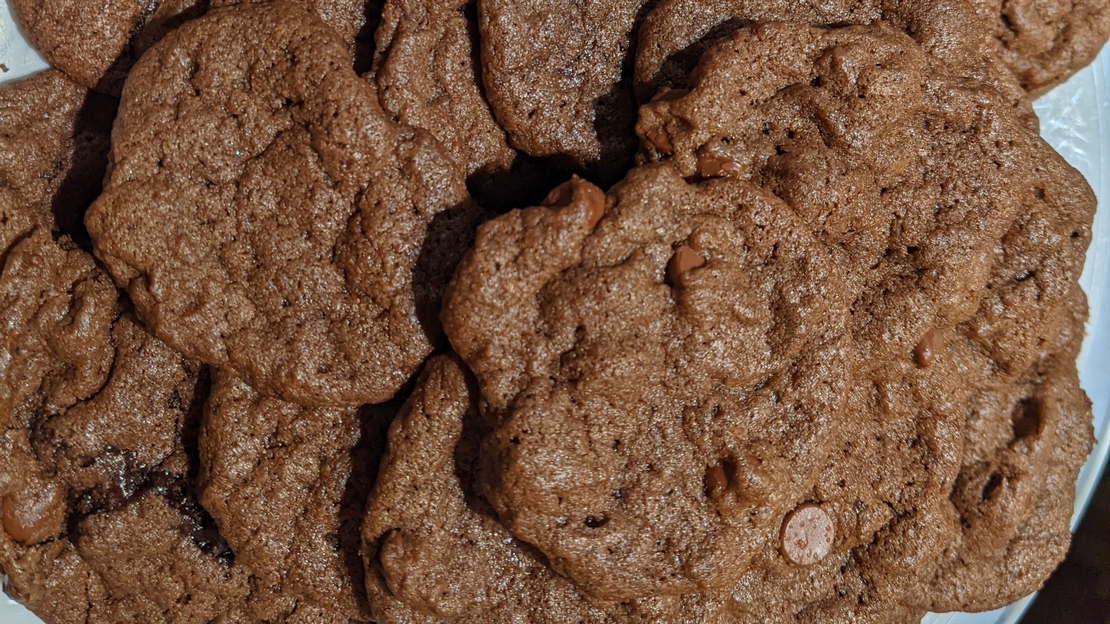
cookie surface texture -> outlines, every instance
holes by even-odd
[[[516,154],[508,145],[505,133],[497,124],[481,92],[478,53],[473,44],[477,33],[473,2],[454,0],[390,0],[384,5],[382,21],[377,34],[377,49],[373,72],[384,109],[402,123],[427,130],[449,150],[469,176],[479,172],[492,173],[509,170]]]
[[[8,252],[0,283],[0,304],[6,328],[3,379],[4,424],[0,468],[0,557],[9,581],[7,591],[48,622],[198,622],[237,612],[247,588],[243,572],[235,569],[227,550],[190,493],[196,426],[207,385],[202,368],[148,334],[118,302],[116,289],[88,254],[38,228]]]
[[[991,34],[993,23],[989,16],[976,11],[976,6],[966,0],[914,0],[892,3],[875,0],[838,0],[831,2],[803,3],[779,0],[663,0],[646,17],[640,32],[635,67],[635,89],[640,102],[646,103],[663,88],[685,88],[700,57],[706,50],[741,27],[754,23],[777,21],[834,28],[849,25],[867,26],[882,21],[912,37],[922,49],[961,75],[991,84],[1002,93],[1030,127],[1036,128],[1036,120],[1024,89],[995,54],[996,43]]]
[[[995,43],[995,51],[1024,88],[1033,96],[1043,94],[1092,61],[1110,36],[1110,6],[1100,0],[1063,1],[1059,0],[977,0],[974,4],[978,12],[986,18]]]
[[[294,3],[278,2],[217,9],[174,32],[142,59],[129,79],[115,133],[113,172],[85,220],[98,253],[156,335],[185,353],[230,370],[261,391],[310,406],[356,407],[389,399],[429,353],[439,330],[435,317],[440,290],[467,242],[450,231],[468,200],[462,176],[431,136],[388,122],[371,87],[349,67],[348,55],[332,30]]]
[[[367,588],[375,617],[380,624],[409,624],[441,622],[506,624],[523,620],[545,624],[664,622],[702,622],[713,612],[701,596],[658,596],[621,602],[598,601],[577,590],[568,579],[554,572],[532,548],[519,541],[497,520],[494,511],[471,486],[478,468],[483,424],[475,382],[455,355],[433,357],[423,370],[412,395],[392,425],[379,479],[368,501],[363,529],[363,551],[367,568]],[[410,495],[415,488],[424,493],[421,498]]]
[[[627,133],[635,121],[635,106],[631,91],[631,55],[635,46],[634,31],[641,18],[645,0],[622,0],[580,3],[564,0],[524,3],[507,0],[478,0],[478,19],[481,35],[481,56],[485,92],[496,117],[509,136],[511,145],[532,156],[569,159],[571,167],[584,168],[605,185],[616,182],[631,165],[636,141]]]
[[[358,409],[311,409],[260,395],[233,377],[216,372],[198,442],[202,464],[197,497],[210,512],[236,558],[236,562],[252,574],[251,612],[260,621],[370,622],[358,549],[358,528],[361,523],[364,505],[381,456],[381,438],[393,412],[378,407]]]
[[[14,15],[34,47],[39,50],[50,64],[83,86],[118,96],[128,72],[141,54],[168,32],[181,23],[202,14],[207,8],[207,0],[109,0],[97,4],[79,0],[13,0]]]
[[[845,368],[829,364],[845,356],[843,292],[826,253],[785,204],[743,182],[726,178],[691,185],[665,164],[635,170],[605,198],[595,186],[576,179],[555,190],[544,206],[509,213],[483,225],[445,295],[443,323],[454,348],[477,376],[495,426],[483,444],[485,463],[479,486],[514,535],[542,550],[556,570],[599,599],[679,594],[731,585],[754,547],[780,528],[782,517],[800,503],[825,458],[828,431],[840,420]]]
[[[85,210],[98,194],[105,169],[109,147],[109,134],[117,103],[112,97],[91,93],[56,70],[48,70],[25,79],[9,83],[0,89],[0,236],[0,253],[6,251],[13,243],[37,226],[87,242],[82,222]]]
[[[642,108],[637,128],[649,156],[671,163],[685,176],[732,176],[752,181],[783,199],[805,220],[845,270],[845,280],[853,295],[852,334],[858,365],[874,378],[897,378],[912,366],[911,352],[930,328],[955,326],[974,315],[989,274],[995,246],[1021,207],[1037,201],[1036,162],[1049,148],[1026,126],[997,89],[956,75],[900,31],[882,24],[828,29],[785,23],[772,23],[739,30],[709,50],[700,61],[689,91],[673,90]],[[736,84],[744,84],[743,95],[734,96]],[[720,171],[726,162],[732,173]]]

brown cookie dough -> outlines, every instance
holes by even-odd
[[[971,3],[986,20],[995,45],[994,51],[1031,96],[1043,94],[1094,60],[1110,34],[1110,6],[1103,0],[975,0]]]
[[[258,394],[233,377],[216,372],[200,435],[201,472],[198,487],[200,503],[211,513],[240,565],[252,574],[251,616],[261,622],[370,622],[358,549],[358,533],[365,502],[376,475],[384,431],[396,409],[309,409]]]
[[[61,72],[50,70],[4,85],[0,90],[0,254],[6,252],[12,244],[38,226],[67,234],[81,242],[87,242],[82,221],[84,210],[99,194],[109,148],[109,134],[117,103],[113,98],[92,93],[66,78]]]
[[[233,611],[246,590],[245,576],[234,568],[227,550],[189,494],[193,463],[189,450],[207,385],[201,368],[148,334],[118,302],[115,288],[89,255],[75,248],[64,238],[56,244],[47,231],[38,228],[8,252],[0,280],[0,313],[7,331],[0,360],[0,413],[5,414],[0,451],[0,566],[8,577],[7,591],[48,622],[206,622]]]
[[[467,244],[473,216],[461,174],[430,135],[388,122],[369,83],[355,74],[332,30],[292,2],[278,2],[217,9],[173,32],[137,63],[129,80],[113,139],[113,168],[103,194],[85,218],[97,252],[157,336],[185,353],[234,372],[258,390],[309,406],[355,406],[389,400],[428,355],[439,332],[435,317],[441,288]]]
[[[638,129],[648,156],[669,161],[685,176],[730,175],[749,180],[785,199],[833,252],[855,301],[851,318],[857,365],[874,378],[895,379],[914,366],[911,353],[930,329],[952,327],[975,314],[996,245],[1023,206],[1040,202],[1036,162],[1052,152],[993,88],[955,75],[900,31],[884,24],[827,29],[787,23],[773,23],[738,30],[703,55],[688,93],[674,90],[641,109]],[[733,173],[721,171],[727,162]]]
[[[580,589],[603,599],[676,594],[728,586],[744,571],[746,559],[802,500],[825,459],[830,430],[839,425],[847,372],[843,288],[826,253],[786,204],[742,181],[726,179],[690,184],[665,164],[635,170],[605,198],[595,186],[577,179],[553,191],[545,206],[515,211],[484,224],[446,293],[442,320],[454,348],[476,374],[495,426],[483,444],[486,462],[479,486],[513,534],[543,552],[557,571],[570,577]]]
[[[492,110],[515,148],[533,156],[566,159],[573,167],[584,168],[603,185],[617,181],[631,166],[636,143],[630,132],[635,122],[635,104],[631,89],[631,64],[635,41],[635,31],[649,0],[614,0],[607,2],[580,2],[557,0],[535,3],[506,0],[477,0],[484,88]]]
[[[91,89],[118,96],[131,66],[145,51],[167,33],[186,21],[204,13],[208,0],[107,0],[103,2],[89,2],[85,0],[13,0],[14,15],[33,46],[42,53],[48,62],[75,81]]]

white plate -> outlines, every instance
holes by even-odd
[[[1041,121],[1042,135],[1074,166],[1086,176],[1104,206],[1110,200],[1110,52],[1109,45],[1093,64],[1035,103]],[[1098,444],[1079,476],[1072,526],[1077,525],[1098,483],[1110,450],[1110,320],[1110,210],[1101,210],[1095,217],[1092,242],[1080,282],[1088,295],[1090,310],[1088,333],[1078,360],[1081,383],[1094,404],[1094,423]],[[27,45],[11,18],[8,0],[0,3],[0,62],[8,71],[0,71],[0,84],[47,68],[45,61]],[[1006,608],[979,614],[954,613],[926,615],[921,624],[1012,624],[1019,619],[1033,599],[1028,597]],[[0,621],[4,624],[42,624],[39,620],[17,603],[4,596],[0,601]]]

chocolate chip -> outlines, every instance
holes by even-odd
[[[945,346],[947,341],[945,333],[943,329],[933,328],[926,333],[915,347],[913,353],[918,366],[921,368],[926,368],[930,366],[937,355]]]
[[[64,496],[61,488],[55,483],[46,482],[27,486],[20,490],[4,495],[0,500],[0,514],[4,531],[15,540],[28,545],[38,543],[57,535],[61,530],[65,520]]]
[[[606,201],[604,192],[598,187],[592,183],[574,175],[571,180],[560,185],[551,190],[540,205],[555,208],[560,208],[578,204],[585,204],[588,223],[591,227],[596,225],[604,214]]]
[[[680,245],[674,252],[668,263],[666,274],[667,281],[670,285],[674,286],[679,284],[685,274],[692,270],[704,265],[706,261],[702,255],[692,247],[687,245]]]
[[[726,177],[733,177],[741,175],[746,169],[730,157],[718,154],[704,146],[697,151],[697,175],[703,178]]]
[[[787,515],[783,524],[781,552],[787,560],[796,565],[809,566],[821,561],[831,550],[835,534],[835,528],[832,520],[825,511],[815,504],[803,504]]]
[[[666,131],[661,127],[656,126],[648,129],[645,133],[646,137],[657,150],[663,154],[672,154],[674,151],[674,147]]]

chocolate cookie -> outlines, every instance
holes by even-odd
[[[511,167],[516,154],[508,145],[504,131],[497,125],[481,91],[480,69],[475,46],[477,26],[473,19],[474,3],[468,0],[388,0],[384,5],[381,24],[376,35],[376,55],[373,72],[383,108],[401,123],[428,131],[444,145],[469,176],[480,172],[490,174],[506,171]]]
[[[951,488],[949,518],[935,517],[907,537],[918,551],[925,535],[947,530],[951,537],[933,564],[915,557],[916,577],[897,602],[916,618],[925,611],[986,610],[1001,607],[1037,589],[1067,550],[1075,477],[1090,447],[1090,407],[1078,385],[1074,364],[1086,316],[1085,299],[1076,282],[1082,266],[1094,204],[1092,194],[1077,173],[1053,153],[1038,163],[1038,202],[1027,204],[995,251],[995,261],[976,316],[952,330],[932,329],[914,351],[918,373],[940,367],[955,371],[948,381],[933,381],[925,385],[949,400],[963,420],[964,441],[957,445],[960,470]],[[888,569],[905,555],[872,557],[867,549],[857,549],[856,560],[834,598],[809,611],[818,622],[852,617],[891,605],[889,586],[903,585]],[[862,466],[847,474],[867,472]],[[937,463],[927,462],[931,473]]]
[[[708,612],[701,596],[651,597],[622,602],[600,602],[579,592],[567,579],[555,573],[531,547],[514,538],[497,520],[493,510],[471,487],[478,470],[483,421],[478,409],[479,396],[473,380],[454,355],[429,359],[413,393],[390,429],[389,440],[378,480],[368,501],[362,535],[367,587],[375,617],[380,624],[408,624],[442,622],[495,624],[526,621],[547,624],[702,621]]]
[[[1101,0],[974,0],[975,9],[987,19],[989,31],[993,36],[996,53],[1024,88],[1033,96],[1043,94],[1092,61],[1110,36],[1110,5]]]
[[[58,244],[40,227],[8,251],[0,281],[0,313],[9,332],[3,345],[2,401],[5,418],[0,445],[0,565],[8,577],[7,591],[48,622],[199,622],[233,612],[246,589],[245,576],[234,567],[225,548],[190,495],[190,474],[195,466],[189,452],[206,386],[202,369],[148,334],[121,305],[111,281],[85,252],[76,249],[63,238]]]
[[[785,517],[777,535],[758,546],[751,565],[735,585],[707,594],[644,597],[618,602],[599,600],[583,594],[497,521],[494,510],[471,486],[480,471],[481,441],[488,425],[479,413],[477,388],[453,357],[432,359],[419,379],[415,393],[393,425],[381,474],[369,501],[362,535],[367,567],[367,586],[376,619],[381,623],[538,621],[543,622],[788,622],[809,605],[835,593],[860,544],[890,553],[888,524],[903,527],[916,519],[918,560],[902,560],[904,564],[925,563],[916,574],[931,576],[935,556],[955,535],[946,493],[956,472],[961,434],[962,408],[943,413],[916,409],[908,393],[886,392],[889,403],[860,410],[870,416],[840,430],[837,440],[845,447],[832,455],[809,499]],[[795,546],[785,540],[800,531],[806,518],[810,527],[832,532],[831,547]],[[882,605],[887,612],[902,602],[913,604],[906,594],[894,590],[918,587],[905,581],[886,588]],[[940,397],[945,393],[934,375],[922,378],[916,389]],[[926,500],[941,504],[939,513],[926,513]],[[947,541],[930,536],[929,528],[940,528]],[[917,442],[907,454],[906,439]],[[945,399],[935,409],[956,404]],[[890,453],[871,453],[884,445]],[[903,564],[902,576],[911,576]]]
[[[539,548],[557,570],[593,596],[610,600],[718,588],[734,583],[754,547],[779,528],[783,516],[800,503],[825,459],[829,431],[840,421],[847,368],[838,364],[846,355],[844,290],[826,253],[784,203],[744,182],[727,178],[691,184],[666,164],[635,170],[606,197],[595,186],[577,179],[553,191],[545,206],[510,213],[483,225],[445,294],[442,318],[452,345],[477,376],[495,426],[483,445],[486,464],[479,485],[513,535]]]
[[[14,15],[33,46],[42,53],[48,62],[85,87],[118,96],[131,66],[147,49],[179,24],[204,13],[208,0],[108,0],[99,4],[80,0],[13,0]]]
[[[995,388],[1014,381],[1029,369],[1037,359],[1043,358],[1065,321],[1074,316],[1077,281],[1082,271],[1086,252],[1091,240],[1091,228],[1097,200],[1086,180],[1059,155],[1046,145],[1039,152],[1033,163],[1033,198],[1022,205],[1019,214],[994,250],[991,274],[975,317],[960,326],[959,331],[971,341],[980,358],[988,359],[993,363],[976,382],[983,389]],[[1082,334],[1082,321],[1075,331]]]
[[[1022,206],[1038,202],[1036,162],[1050,150],[1018,117],[996,89],[957,76],[900,31],[884,24],[827,29],[787,23],[773,23],[740,29],[707,52],[696,69],[690,92],[671,91],[642,108],[637,128],[649,157],[668,161],[685,176],[736,176],[768,189],[790,204],[834,254],[854,299],[851,321],[858,365],[872,378],[895,379],[914,365],[910,353],[930,329],[952,327],[974,315],[989,273],[993,250]]]
[[[990,19],[976,13],[974,4],[966,0],[914,0],[899,2],[876,0],[840,0],[805,3],[775,0],[662,0],[645,19],[640,31],[635,70],[636,92],[641,102],[647,102],[663,88],[685,88],[692,71],[705,51],[738,28],[760,22],[779,21],[822,26],[869,25],[882,20],[910,35],[922,48],[961,75],[988,82],[997,88],[1030,126],[1035,128],[1037,123],[1024,91],[1010,72],[997,61],[993,53],[994,41],[989,37]]]
[[[216,372],[200,436],[201,471],[198,488],[200,502],[211,513],[234,554],[237,562],[253,576],[250,604],[255,621],[370,622],[358,549],[358,529],[379,462],[384,431],[397,409],[309,409],[257,394],[239,380]]]
[[[482,70],[486,95],[496,117],[509,136],[513,146],[530,155],[568,160],[570,165],[586,169],[604,185],[617,181],[631,166],[636,143],[630,132],[635,122],[635,104],[631,89],[631,55],[635,47],[635,31],[649,0],[619,0],[583,3],[563,0],[527,4],[510,0],[477,0],[481,38]]]
[[[948,495],[959,469],[967,399],[974,388],[965,381],[966,369],[953,358],[938,358],[933,365],[912,371],[900,380],[878,382],[856,379],[847,392],[847,410],[853,416],[829,432],[833,449],[805,501],[787,515],[776,538],[763,543],[745,573],[732,588],[704,597],[706,607],[713,609],[716,616],[702,621],[757,622],[918,621],[925,610],[918,597],[933,576],[938,556],[959,537]],[[839,606],[852,607],[851,612],[831,614]],[[865,586],[865,594],[852,593]]]
[[[372,43],[373,32],[378,20],[382,3],[380,0],[293,0],[306,10],[316,15],[339,35],[340,41],[345,42],[357,65],[362,56],[366,56]],[[274,0],[210,0],[213,8],[225,7],[245,3],[272,2]]]
[[[370,84],[355,74],[333,30],[292,2],[278,2],[216,9],[172,33],[137,63],[129,80],[114,135],[112,173],[85,220],[98,253],[156,335],[187,354],[235,373],[258,390],[309,406],[355,406],[389,400],[430,352],[439,330],[435,317],[441,288],[468,242],[472,216],[462,176],[432,136],[388,121]]]
[[[61,72],[50,70],[0,87],[0,255],[37,226],[67,234],[81,242],[88,242],[82,222],[85,209],[99,193],[109,151],[109,134],[117,103],[113,98],[92,93],[68,79]]]
[[[429,622],[510,622],[530,613],[544,622],[577,622],[589,615],[589,605],[567,580],[556,575],[500,525],[488,506],[468,495],[478,453],[479,439],[474,428],[480,424],[477,392],[470,387],[464,367],[452,356],[439,356],[427,362],[413,393],[390,428],[389,440],[378,480],[368,500],[362,531],[362,548],[367,572],[366,585],[376,620],[382,624]]]
[[[978,395],[970,405],[969,429],[961,473],[951,496],[959,513],[962,540],[946,552],[930,593],[933,610],[988,610],[1000,607],[1037,590],[1068,551],[1076,479],[1093,443],[1090,402],[1080,388],[1074,362],[1082,333],[1070,333],[1070,347],[1042,358],[1014,385]],[[1085,306],[1080,308],[1079,327],[1085,318]]]

